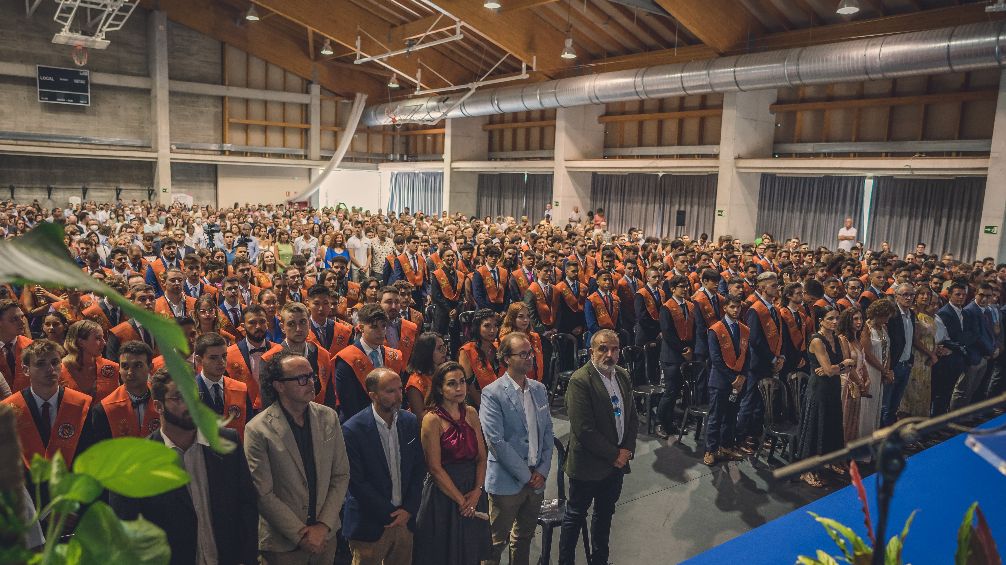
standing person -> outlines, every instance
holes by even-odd
[[[853,227],[853,219],[846,216],[843,227],[838,230],[838,249],[847,253],[849,253],[855,244],[857,236],[857,231],[855,227]]]
[[[219,415],[230,419],[227,427],[235,430],[242,439],[246,424],[254,414],[253,401],[244,382],[226,376],[228,343],[220,334],[208,333],[197,337],[193,350],[197,367],[202,367],[196,377],[197,388],[202,401]]]
[[[842,375],[842,394],[843,432],[844,439],[847,443],[859,438],[860,406],[862,399],[863,392],[869,389],[866,373],[866,365],[865,354],[862,344],[862,331],[865,323],[863,313],[857,308],[851,308],[841,312],[836,331],[843,348],[855,363],[853,369]]]
[[[466,376],[470,397],[474,405],[478,406],[480,402],[480,391],[503,374],[497,356],[496,340],[498,339],[499,326],[496,313],[488,309],[480,309],[475,312],[472,323],[472,340],[462,346],[459,351],[459,362]]]
[[[896,308],[894,314],[887,323],[887,330],[890,340],[891,366],[893,381],[883,387],[882,400],[881,427],[886,427],[894,423],[897,418],[897,412],[910,379],[913,362],[913,352],[919,344],[919,337],[916,331],[916,316],[912,309],[916,295],[915,286],[910,283],[901,283],[894,289]]]
[[[405,397],[410,411],[416,416],[417,420],[421,422],[425,414],[425,400],[429,392],[433,374],[437,367],[446,361],[448,356],[448,349],[441,336],[433,332],[426,332],[417,339],[413,355],[406,371],[409,375],[405,388]]]
[[[350,479],[344,511],[343,534],[348,541],[353,555],[353,563],[359,565],[409,565],[412,559],[415,517],[418,512],[426,469],[422,447],[419,441],[419,423],[414,415],[402,409],[402,386],[399,374],[384,368],[371,371],[366,378],[366,387],[372,401],[372,409],[362,411],[345,422],[343,430],[350,470]]]
[[[486,449],[477,411],[466,404],[467,390],[465,375],[458,363],[447,362],[438,367],[433,376],[426,406],[428,411],[421,425],[421,439],[429,473],[425,482],[418,515],[413,558],[415,564],[462,565],[475,565],[488,556],[491,540],[488,524],[475,515],[487,510],[487,500],[483,493],[487,461]]]
[[[531,364],[527,374],[528,378],[539,381],[543,380],[544,358],[543,343],[539,334],[532,329],[530,310],[525,302],[514,302],[508,309],[499,332],[500,341],[510,332],[519,332],[527,336],[532,346],[532,353]]]
[[[737,428],[738,438],[742,444],[739,448],[747,454],[754,454],[754,438],[760,435],[761,422],[765,407],[758,389],[758,380],[778,374],[786,362],[782,352],[782,319],[774,303],[779,296],[779,285],[777,276],[770,272],[765,272],[757,276],[757,288],[748,301],[751,305],[746,314],[746,325],[751,329],[750,348],[749,353],[751,357],[748,379],[744,383],[739,409]]]
[[[934,314],[936,309],[935,296],[931,291],[925,289],[917,294],[915,301],[916,322],[915,329],[922,354],[915,356],[908,385],[904,397],[900,406],[900,410],[910,416],[929,417],[931,406],[931,394],[932,368],[939,358],[939,352],[935,343],[935,325]]]
[[[750,331],[739,319],[742,301],[739,297],[732,296],[724,299],[722,306],[724,314],[722,320],[711,325],[706,336],[711,365],[708,388],[709,394],[709,412],[705,433],[705,452],[702,463],[710,467],[721,461],[739,460],[744,457],[732,448],[735,440],[734,428],[738,406],[738,399],[746,378],[749,360],[748,351]]]
[[[634,330],[634,345],[642,347],[652,343],[657,343],[660,333],[660,307],[666,300],[665,294],[659,283],[661,275],[657,269],[650,268],[645,271],[646,283],[636,293],[634,300],[634,307],[636,323]],[[658,357],[661,349],[653,347],[648,349],[647,367],[651,367],[652,374],[647,374],[648,382],[655,382],[659,368]]]
[[[662,374],[662,383],[665,388],[657,409],[659,423],[656,433],[662,440],[677,432],[674,426],[674,409],[683,384],[681,367],[684,363],[693,361],[696,347],[696,320],[699,316],[696,306],[686,298],[690,293],[691,287],[685,275],[674,275],[669,282],[670,298],[660,306],[659,322],[660,326],[660,362]]]
[[[25,336],[26,328],[25,316],[17,302],[7,299],[0,299],[0,371],[4,376],[13,392],[20,391],[29,385],[29,378],[22,359],[23,352],[32,342],[31,338]]]
[[[861,392],[859,427],[857,437],[865,437],[870,435],[881,426],[882,398],[882,389],[884,383],[893,382],[893,372],[891,368],[891,355],[890,340],[887,330],[888,322],[896,313],[896,308],[890,300],[876,300],[866,310],[866,326],[860,337],[866,363],[865,372],[861,374],[866,386]]]
[[[590,530],[592,562],[608,563],[610,527],[616,504],[621,492],[624,475],[630,471],[628,463],[635,451],[638,419],[632,399],[632,389],[628,373],[617,365],[619,354],[619,338],[612,330],[600,330],[591,339],[591,361],[572,374],[565,397],[571,435],[565,470],[570,480],[567,504],[562,522],[559,544],[559,565],[572,565],[580,530],[591,505],[595,504]]]
[[[976,338],[971,346],[967,348],[967,360],[968,364],[963,376],[955,384],[950,404],[950,410],[959,409],[971,403],[983,379],[989,363],[998,357],[999,353],[991,320],[985,312],[992,297],[992,286],[983,282],[978,288],[973,301],[962,309],[965,332],[970,331]]]
[[[530,561],[530,547],[536,528],[553,451],[553,432],[547,390],[542,383],[526,378],[534,358],[532,344],[525,334],[513,331],[502,338],[497,356],[506,368],[504,375],[483,390],[479,415],[490,455],[486,475],[486,491],[489,496],[491,530],[493,543],[491,557],[482,563],[498,564],[503,551],[509,542],[509,564],[528,565]]]
[[[259,549],[265,565],[329,565],[333,563],[337,549],[336,533],[340,526],[340,513],[349,483],[349,465],[342,432],[336,411],[315,401],[315,372],[308,360],[302,356],[283,351],[270,358],[262,372],[263,405],[268,406],[246,426],[244,447],[253,481],[259,496]]]
[[[361,337],[351,345],[341,350],[336,356],[334,363],[335,384],[339,405],[338,409],[340,420],[344,422],[369,405],[365,384],[366,375],[375,368],[387,367],[401,374],[405,367],[401,352],[386,345],[388,317],[384,309],[380,305],[366,304],[359,311],[358,333]]]
[[[151,377],[151,394],[155,408],[161,420],[160,428],[152,433],[148,439],[162,443],[177,453],[190,478],[187,485],[163,494],[146,498],[129,498],[114,493],[110,494],[110,504],[120,518],[130,520],[141,516],[164,530],[171,550],[171,565],[207,564],[242,565],[257,562],[257,520],[256,496],[244,452],[240,448],[224,455],[214,452],[205,437],[198,430],[168,370],[161,369]],[[239,439],[233,430],[221,429],[221,437],[236,443]],[[127,354],[127,348],[142,343],[129,342],[123,346],[123,356]]]
[[[90,415],[95,441],[120,437],[147,437],[160,427],[160,419],[153,402],[148,383],[153,359],[153,352],[145,343],[138,341],[125,342],[120,351],[120,371],[123,383],[93,407]]]
[[[808,380],[799,427],[799,459],[832,452],[844,446],[841,395],[841,375],[855,363],[844,354],[836,333],[839,315],[837,307],[827,306],[820,310],[821,316],[817,321],[819,331],[812,336],[809,348],[811,372]],[[815,471],[802,474],[800,478],[809,485],[820,488],[826,485]],[[839,473],[837,465],[832,465],[832,469]]]
[[[350,255],[350,276],[352,281],[359,282],[369,275],[372,261],[371,248],[372,244],[370,238],[364,234],[359,223],[354,229],[353,235],[349,239],[346,244]]]
[[[438,269],[434,270],[431,279],[431,300],[434,307],[432,318],[432,329],[438,333],[445,336],[451,333],[451,340],[455,342],[457,324],[450,325],[460,312],[460,304],[463,299],[464,278],[456,271],[457,255],[453,249],[445,248],[439,252],[443,265]]]
[[[99,323],[89,320],[80,320],[70,325],[64,343],[67,354],[62,363],[61,374],[61,383],[67,387],[91,396],[95,402],[99,402],[117,388],[120,382],[119,364],[101,357],[106,345],[103,331]]]
[[[945,348],[949,353],[941,358],[933,368],[932,388],[933,412],[934,417],[946,413],[949,408],[956,383],[963,377],[968,366],[970,350],[979,337],[972,319],[963,311],[967,298],[968,286],[961,282],[954,282],[947,288],[949,302],[937,312],[938,321],[936,342]]]

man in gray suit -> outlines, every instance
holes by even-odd
[[[531,344],[525,333],[513,332],[503,337],[497,352],[498,358],[507,369],[506,373],[483,390],[479,414],[489,454],[484,488],[489,496],[492,539],[492,558],[482,564],[498,564],[509,538],[509,564],[525,565],[529,563],[530,547],[535,531],[553,451],[553,432],[547,392],[544,385],[526,377],[533,367],[533,353]]]
[[[591,361],[573,373],[566,392],[565,399],[571,435],[565,470],[570,479],[568,497],[559,540],[559,565],[572,565],[581,526],[592,503],[594,508],[591,526],[592,563],[608,563],[609,539],[612,516],[621,491],[624,475],[629,472],[629,462],[635,450],[638,419],[634,406],[629,376],[625,369],[617,366],[619,355],[619,338],[615,331],[604,329],[591,336]]]
[[[336,533],[340,526],[340,512],[349,484],[349,465],[342,432],[336,412],[327,406],[311,402],[315,396],[315,373],[306,357],[284,352],[272,357],[260,373],[264,410],[249,422],[245,429],[245,451],[253,481],[259,495],[259,547],[264,563],[271,565],[332,565],[337,549]]]

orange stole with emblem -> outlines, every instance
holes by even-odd
[[[410,375],[405,388],[413,388],[420,392],[420,393],[424,399],[426,398],[431,386],[432,378],[433,377],[420,374],[421,373],[414,373]]]
[[[59,450],[68,466],[71,466],[92,401],[90,396],[71,389],[64,388],[62,397],[50,435],[47,447],[43,442],[22,392],[18,392],[3,400],[1,404],[7,404],[14,408],[17,421],[17,429],[20,440],[22,457],[26,468],[30,466],[31,460],[35,454],[39,454],[50,460]]]
[[[15,392],[22,390],[30,385],[29,379],[24,370],[22,359],[22,351],[29,345],[33,343],[33,339],[20,335],[15,338],[14,348],[15,368],[7,367],[7,364],[5,355],[0,355],[0,365],[3,369],[3,375],[7,378],[10,389]]]
[[[231,418],[226,427],[236,431],[239,437],[243,440],[244,429],[248,419],[247,406],[248,391],[246,385],[242,382],[235,379],[224,376],[222,379],[223,386],[224,418]]]
[[[647,287],[643,286],[636,292],[643,297],[647,312],[654,321],[659,320],[659,306],[650,292]],[[662,289],[658,288],[657,292],[663,304],[665,299],[665,295]]]
[[[482,265],[478,269],[483,281],[487,296],[491,302],[498,304],[502,304],[504,300],[505,292],[508,280],[508,273],[506,269],[498,266],[496,268],[499,279],[499,285],[493,278],[488,266]]]
[[[599,293],[595,292],[588,297],[594,309],[596,319],[599,326],[604,329],[615,329],[615,321],[619,318],[620,302],[618,298],[609,294],[609,297],[612,303],[612,310],[610,311]]]
[[[498,370],[494,370],[491,361],[487,359],[485,364],[481,362],[478,350],[478,344],[475,342],[468,342],[461,347],[459,351],[459,355],[463,354],[467,356],[471,368],[481,389],[483,389],[501,376],[506,370],[502,367]]]
[[[116,388],[120,386],[120,376],[118,363],[99,357],[95,359],[96,371],[96,378],[94,384],[94,394],[92,395],[81,386],[74,378],[65,364],[61,364],[60,384],[70,389],[92,396],[95,401],[99,401],[113,392]]]
[[[512,273],[510,274],[513,276],[521,296],[526,292],[530,285],[524,272],[519,272],[524,269],[519,269],[521,270],[515,271],[516,275]]]
[[[421,255],[417,254],[415,259],[419,270],[413,270],[412,266],[407,254],[403,253],[397,257],[399,263],[407,281],[414,285],[417,288],[421,288],[426,276],[426,265],[425,260]]]
[[[732,370],[737,373],[742,373],[748,351],[750,330],[747,326],[739,322],[736,322],[739,330],[739,342],[738,349],[741,351],[739,357],[734,350],[732,338],[726,324],[721,321],[713,325],[710,329],[715,333],[721,352],[724,363]]]
[[[243,356],[237,344],[228,346],[226,357],[226,375],[232,379],[236,380],[244,384],[246,387],[248,395],[252,402],[253,407],[257,409],[261,408],[261,399],[260,386],[258,381],[251,372],[251,368],[246,364]],[[260,363],[264,365],[265,361],[260,358]],[[274,343],[273,348],[278,347]]]
[[[419,331],[419,326],[415,323],[409,320],[401,319],[398,351],[401,353],[403,365],[407,366],[411,357]]]
[[[565,280],[564,280],[554,286],[554,291],[559,293],[560,296],[571,310],[575,312],[582,312],[584,303],[586,299],[586,292],[587,288],[586,284],[581,283],[579,287],[579,295],[575,295]]]
[[[347,281],[347,291],[345,297],[349,306],[353,306],[357,304],[361,301],[361,286],[359,282]]]
[[[124,437],[146,437],[160,428],[160,422],[158,415],[153,406],[153,398],[148,398],[145,408],[142,427],[138,421],[135,409],[124,385],[121,385],[113,392],[100,401],[105,412],[113,438]]]
[[[350,345],[353,332],[353,326],[334,319],[333,330],[333,335],[331,345],[327,351],[332,359],[343,349]],[[313,331],[309,331],[307,341],[321,348],[321,345]]]
[[[780,308],[780,316],[786,327],[789,334],[790,340],[798,351],[805,351],[806,348],[807,338],[810,334],[810,329],[814,326],[805,314],[801,312],[797,313],[800,317],[800,321],[802,325],[802,329],[797,326],[797,322],[793,312],[789,307]]]
[[[534,355],[535,361],[535,366],[530,370],[526,376],[534,380],[541,381],[543,377],[544,368],[543,357],[543,349],[540,335],[536,332],[531,331],[527,333],[529,337]]]
[[[366,376],[375,368],[370,359],[364,352],[362,348],[354,345],[353,347],[348,347],[339,352],[336,357],[343,360],[352,368],[357,379],[362,389],[366,392]],[[395,349],[383,345],[384,357],[384,367],[388,368],[397,373],[403,372],[404,368],[403,358],[401,352]]]
[[[545,297],[543,290],[537,281],[527,287],[535,296],[536,309],[539,319],[543,325],[551,327],[554,323],[554,313],[552,300]]]
[[[448,276],[442,268],[434,271],[434,275],[440,286],[441,292],[446,299],[452,302],[458,301],[464,286],[464,277],[456,275],[457,285],[451,285]]]
[[[751,308],[755,311],[758,318],[770,350],[775,357],[781,355],[782,338],[780,330],[775,323],[767,306],[760,300],[756,299]]]
[[[697,307],[704,320],[706,327],[710,327],[719,320],[709,296],[701,289],[692,296],[692,301]],[[725,304],[726,298],[717,292],[716,297],[719,305]]]
[[[694,320],[696,315],[696,310],[695,305],[691,302],[686,300],[684,303],[688,311],[688,318],[686,319],[684,314],[681,310],[680,305],[672,298],[665,301],[664,305],[669,311],[679,339],[685,342],[693,342],[695,330]]]

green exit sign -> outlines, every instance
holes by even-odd
[[[716,216],[719,217],[723,217],[724,215],[724,210],[722,209],[717,209],[716,212]]]
[[[986,225],[988,226],[984,226],[984,233],[986,234],[990,234],[994,235],[998,233],[998,226],[994,225]]]

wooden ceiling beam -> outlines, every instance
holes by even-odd
[[[391,26],[376,15],[349,2],[343,2],[337,10],[333,10],[325,0],[256,0],[257,4],[275,12],[292,21],[314,30],[340,44],[354,49],[358,35],[361,39],[361,50],[368,55],[375,55],[402,48],[403,44],[392,43],[386,40],[390,35]],[[468,75],[458,63],[431,48],[422,50],[409,55],[400,55],[388,58],[383,61],[410,77],[415,77],[419,68],[418,59],[437,70],[448,79],[455,83]],[[447,86],[429,73],[425,73],[424,82],[429,87]],[[379,43],[358,30],[363,31],[377,39]],[[384,70],[390,76],[391,70]]]
[[[159,0],[156,7],[166,12],[169,19],[284,69],[304,79],[317,82],[329,91],[346,96],[359,92],[375,97],[384,91],[383,84],[363,73],[331,68],[316,63],[309,58],[301,41],[293,38],[270,25],[236,25],[236,21],[242,21],[233,10],[219,3],[200,0]],[[153,1],[145,0],[142,5],[150,10],[155,7]]]
[[[723,53],[748,41],[749,37],[763,35],[765,30],[759,21],[736,0],[656,0],[656,2],[702,42],[718,52]]]

